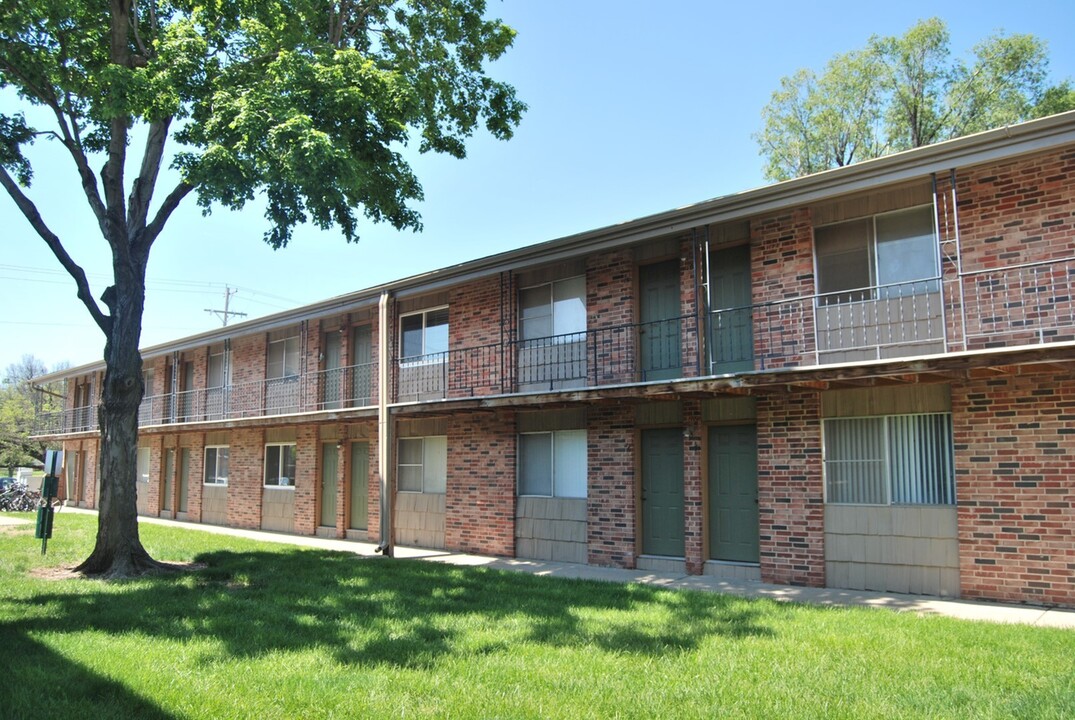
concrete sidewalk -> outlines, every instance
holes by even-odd
[[[394,557],[527,573],[535,575],[642,584],[671,589],[685,589],[732,594],[736,596],[829,605],[871,607],[928,615],[939,615],[968,620],[1022,624],[1075,630],[1075,610],[1053,609],[1041,607],[946,599],[927,596],[777,585],[722,580],[713,577],[609,568],[567,563],[483,556],[397,546]],[[140,523],[156,524],[291,545],[347,552],[362,556],[380,557],[375,552],[375,545],[370,543],[214,526],[140,516]],[[97,514],[92,510],[66,507],[58,512]],[[0,524],[6,519],[0,515]]]

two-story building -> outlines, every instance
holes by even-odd
[[[737,579],[1075,606],[1075,113],[1068,113],[906,152],[503,253],[143,350],[146,391],[140,419],[138,507],[142,514],[207,523],[518,557],[718,575]],[[67,450],[66,499],[87,507],[96,505],[98,435],[95,410],[104,366],[96,363],[46,376],[66,381],[67,410],[44,420],[40,434]]]

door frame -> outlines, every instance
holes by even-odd
[[[635,374],[640,381],[646,372],[643,368],[643,351],[644,341],[639,332],[642,322],[642,280],[643,268],[674,262],[677,262],[677,310],[673,318],[683,318],[682,258],[678,252],[668,252],[652,257],[640,262],[636,262],[633,283],[633,292],[635,299],[633,313],[634,328]],[[681,323],[679,330],[678,347],[680,366],[680,375],[690,360],[683,355],[684,331]]]
[[[635,522],[634,524],[635,546],[634,550],[636,559],[641,556],[646,555],[643,548],[643,520],[642,487],[643,468],[642,441],[643,431],[649,430],[672,429],[682,432],[686,431],[686,426],[681,422],[650,424],[635,426],[634,431],[633,465],[635,470],[634,487]],[[681,481],[685,487],[686,482],[685,471],[683,471]],[[678,556],[654,556],[658,557],[667,557],[678,560]],[[684,531],[686,527],[685,512],[686,508],[684,503]]]
[[[759,563],[712,559],[711,537],[710,516],[711,503],[714,502],[709,493],[710,451],[709,437],[711,427],[750,426],[755,427],[755,437],[757,437],[757,429],[758,425],[756,419],[732,419],[720,421],[702,423],[702,454],[701,469],[703,482],[701,487],[703,508],[702,519],[703,562],[710,562],[731,564],[760,565],[760,545],[759,549]],[[760,501],[759,504],[759,520],[758,531],[760,537]],[[757,456],[757,442],[754,449]]]
[[[344,440],[321,439],[318,444],[317,480],[316,505],[316,528],[329,528],[336,530],[340,509],[339,505],[341,464],[340,459],[340,450]],[[325,489],[325,457],[327,448],[332,448],[336,455],[336,469],[334,481],[333,506],[333,523],[329,525],[323,525],[326,494]]]

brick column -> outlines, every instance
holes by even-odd
[[[812,586],[825,586],[824,544],[824,513],[819,400],[815,393],[792,394],[758,397],[758,459],[760,563],[763,582]]]
[[[686,569],[689,574],[701,574],[704,566],[704,516],[703,489],[705,482],[702,470],[702,444],[705,431],[701,421],[701,408],[699,400],[683,400],[684,456],[683,492],[684,512],[684,534]]]
[[[588,419],[588,501],[587,505],[588,537],[588,564],[629,568],[635,567],[637,517],[634,449],[635,435],[633,411],[628,405],[592,407]]]
[[[499,411],[495,413],[457,416],[449,420],[448,440],[448,471],[445,520],[445,546],[452,550],[514,557],[516,437],[514,417],[512,411]]]

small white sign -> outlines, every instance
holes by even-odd
[[[63,463],[64,452],[61,450],[51,450],[46,450],[44,463],[46,475],[55,476],[59,476]]]

